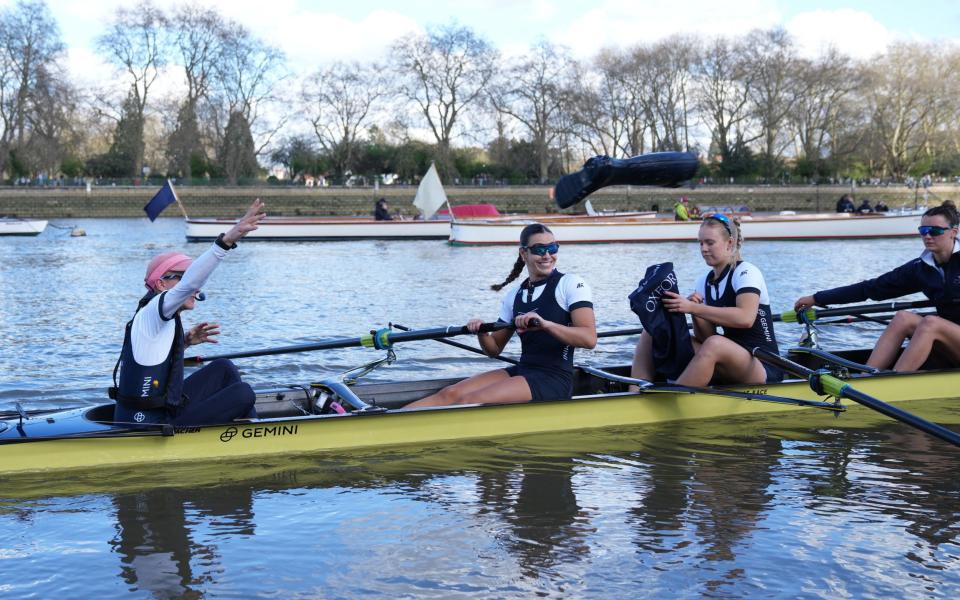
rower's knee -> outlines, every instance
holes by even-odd
[[[943,326],[946,320],[934,315],[922,317],[919,323],[917,324],[913,333],[913,337],[928,337],[926,336],[937,337],[944,330]]]
[[[889,328],[901,333],[905,336],[912,335],[922,319],[915,313],[904,310],[896,312],[888,327]]]
[[[716,359],[723,354],[726,340],[723,336],[714,335],[707,338],[701,345],[696,354],[706,358]]]

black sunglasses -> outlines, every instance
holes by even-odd
[[[545,256],[548,252],[552,255],[557,253],[559,249],[559,245],[556,241],[548,244],[537,244],[530,246],[521,246],[521,249],[525,250],[538,256]]]
[[[182,279],[183,275],[182,273],[170,273],[172,274],[167,274],[160,277],[161,280],[169,281],[172,280],[178,280]]]

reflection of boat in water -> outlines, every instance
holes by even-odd
[[[811,214],[748,215],[740,216],[744,238],[748,240],[812,240],[838,238],[875,238],[916,236],[920,218],[919,214],[879,213],[864,215],[846,213],[817,213]],[[701,221],[678,221],[663,219],[610,219],[600,216],[548,223],[560,243],[639,242],[696,241]],[[451,224],[450,243],[461,245],[516,244],[521,229],[534,219],[527,218],[508,220],[473,220]]]
[[[522,404],[443,407],[406,411],[398,409],[455,381],[450,379],[347,385],[339,376],[308,386],[260,391],[256,405],[260,419],[199,427],[150,426],[112,423],[113,404],[33,415],[8,415],[0,423],[0,473],[9,473],[128,464],[173,462],[217,458],[236,458],[287,453],[329,451],[368,447],[384,447],[549,432],[791,411],[811,406],[835,411],[837,404],[822,401],[802,379],[761,386],[739,386],[697,390],[656,386],[638,393],[626,393],[626,384],[589,368],[578,368],[573,399]],[[960,382],[960,369],[901,374],[887,373],[851,375],[850,384],[867,394],[875,394],[889,400],[930,400],[952,395]],[[334,401],[346,408],[346,413],[329,412]],[[802,355],[796,358],[816,364],[816,356]],[[862,361],[866,352],[852,356]],[[624,367],[616,370],[622,375],[629,370]]]
[[[23,218],[0,216],[0,236],[36,236],[43,232],[49,222],[46,220],[24,219]]]

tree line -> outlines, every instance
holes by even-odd
[[[96,51],[117,70],[114,82],[84,89],[64,69],[65,47],[55,18],[43,0],[20,0],[0,11],[0,174],[7,181],[43,173],[49,176],[139,177],[149,172],[187,179],[203,177],[238,182],[265,177],[264,166],[283,165],[293,176],[322,175],[335,182],[390,173],[414,181],[435,161],[445,181],[487,179],[542,184],[579,167],[585,158],[599,154],[622,157],[657,151],[690,150],[704,159],[701,176],[772,181],[781,179],[902,178],[927,174],[960,174],[960,52],[959,48],[932,43],[895,43],[870,61],[858,61],[831,48],[807,59],[785,29],[775,28],[726,37],[676,35],[658,42],[606,48],[589,59],[575,59],[566,48],[541,39],[521,56],[506,57],[471,28],[451,23],[397,39],[381,60],[327,63],[308,74],[294,73],[281,50],[214,9],[186,3],[166,9],[148,0],[118,9],[97,37]]]

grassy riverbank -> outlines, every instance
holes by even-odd
[[[416,193],[416,187],[350,188],[299,188],[271,187],[183,187],[176,190],[189,216],[232,216],[240,214],[255,196],[263,198],[271,215],[299,216],[362,215],[371,214],[375,200],[380,197],[388,198],[392,210],[411,216],[417,212],[411,203]],[[801,186],[791,187],[769,186],[710,186],[672,189],[628,187],[621,186],[601,190],[590,196],[596,210],[649,210],[657,207],[661,212],[669,211],[681,195],[688,196],[693,204],[703,206],[747,206],[753,211],[833,211],[837,198],[851,191],[849,186]],[[0,188],[0,214],[46,218],[116,217],[144,217],[143,207],[158,189],[139,187],[93,187],[88,194],[85,188],[9,188]],[[445,190],[452,204],[493,203],[503,212],[521,213],[559,212],[549,196],[549,186],[526,186],[522,187],[452,187]],[[923,192],[918,193],[903,186],[857,188],[852,192],[858,204],[861,199],[882,200],[892,209],[924,202]],[[929,204],[936,204],[947,198],[960,203],[960,185],[939,185],[930,189]],[[170,206],[163,214],[168,217],[181,216],[176,206]],[[582,205],[565,212],[583,212]]]

